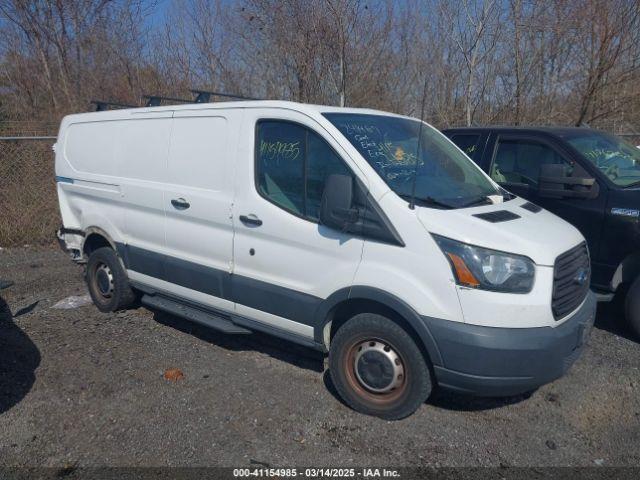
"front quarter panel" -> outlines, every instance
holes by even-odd
[[[362,260],[354,281],[354,285],[373,288],[385,291],[409,304],[418,314],[453,321],[464,321],[456,291],[454,279],[449,264],[434,240],[424,229],[416,216],[416,210],[409,209],[407,203],[390,193],[382,198],[379,203],[388,216],[406,245],[402,247],[369,240],[365,241]]]

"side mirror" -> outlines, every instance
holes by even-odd
[[[594,178],[585,178],[568,176],[564,165],[556,164],[546,164],[541,166],[538,187],[538,193],[540,197],[553,198],[572,198],[589,199],[597,197],[599,191],[599,187]]]
[[[320,209],[320,223],[324,225],[344,232],[349,226],[357,221],[359,216],[358,210],[353,207],[353,178],[349,175],[343,175],[333,174],[328,176],[325,182]]]

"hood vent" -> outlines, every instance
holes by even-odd
[[[537,213],[541,211],[542,211],[542,207],[539,206],[530,202],[523,203],[520,207],[533,213]]]
[[[489,213],[474,214],[473,216],[484,220],[493,223],[498,223],[512,220],[517,219],[522,217],[510,211],[504,210],[497,210],[499,211],[487,212]]]

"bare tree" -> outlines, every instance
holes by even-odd
[[[483,0],[477,1],[463,0],[462,5],[455,5],[449,2],[440,2],[440,9],[442,14],[451,25],[449,34],[462,57],[466,72],[466,82],[464,88],[464,98],[465,120],[467,125],[473,124],[474,98],[476,83],[479,74],[479,70],[484,62],[491,58],[498,40],[499,32],[499,24],[498,19],[499,11],[495,0]],[[480,89],[485,90],[486,85],[482,85]]]
[[[122,81],[127,78],[132,89],[138,81],[137,72],[131,67],[141,63],[139,58],[125,59],[125,55],[141,55],[141,45],[136,36],[143,35],[137,28],[147,11],[140,0],[127,0],[117,4],[104,0],[87,1],[81,0],[57,1],[34,0],[30,1],[4,0],[0,4],[0,14],[3,18],[0,50],[4,59],[0,73],[7,82],[19,90],[15,98],[21,101],[29,100],[34,111],[39,115],[55,118],[64,113],[84,108],[92,94],[97,91],[109,93],[121,90]],[[26,110],[23,106],[15,109],[17,115]],[[109,82],[103,81],[110,74]]]
[[[424,93],[426,118],[439,127],[478,123],[588,124],[614,131],[618,129],[640,130],[640,0],[459,0],[408,0],[404,2],[355,0],[187,0],[173,3],[162,17],[153,0],[0,0],[0,119],[39,119],[56,122],[63,114],[86,109],[89,100],[96,97],[136,103],[142,93],[162,93],[182,97],[190,96],[189,88],[203,87],[260,97],[328,104],[372,107],[416,116]]]
[[[577,39],[581,44],[580,55],[577,59],[577,65],[585,73],[579,85],[581,91],[576,121],[576,125],[592,121],[615,112],[617,108],[615,102],[607,107],[596,109],[594,104],[607,88],[619,88],[635,74],[640,66],[640,43],[638,43],[638,31],[640,27],[640,12],[638,2],[593,0],[582,4],[582,12]]]

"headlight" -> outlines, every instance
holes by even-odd
[[[488,249],[470,245],[432,234],[434,238],[449,261],[458,285],[487,290],[514,293],[529,293],[533,286],[535,275],[534,263],[527,257]]]

